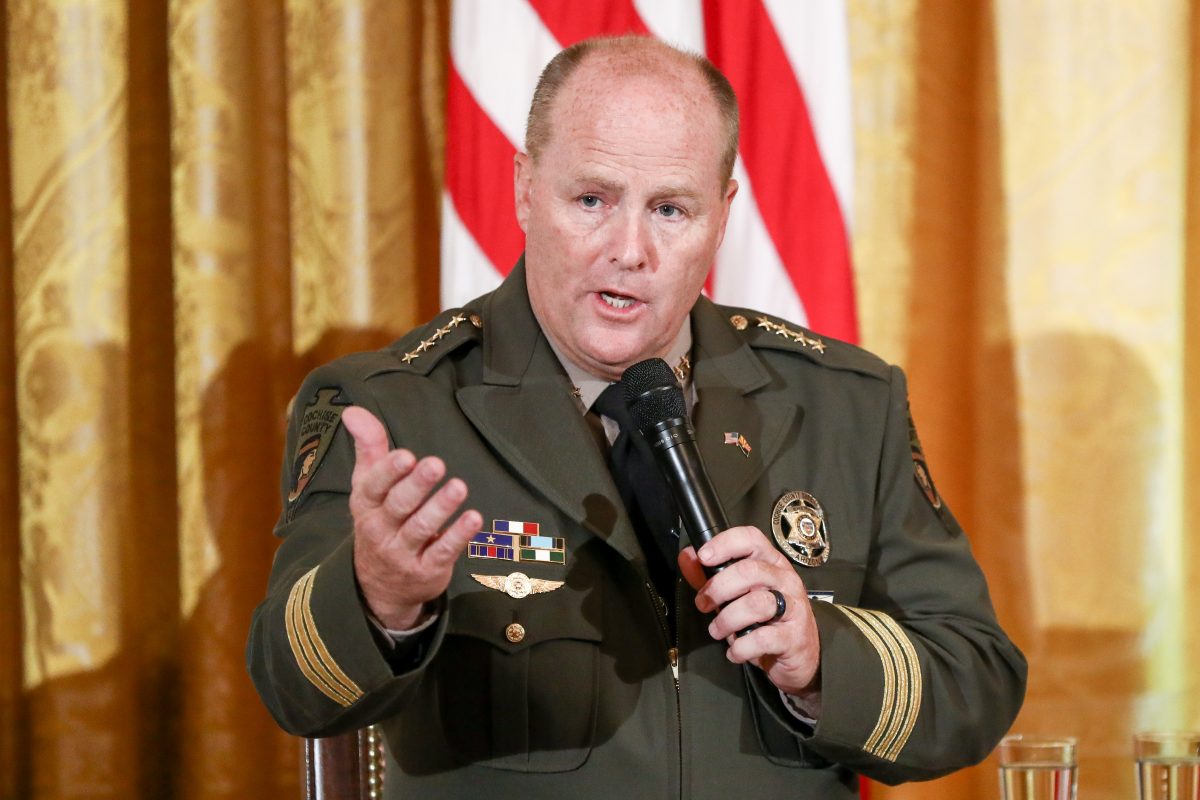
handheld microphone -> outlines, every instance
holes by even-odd
[[[692,544],[697,550],[717,534],[731,526],[706,470],[697,445],[695,431],[688,416],[684,396],[674,373],[663,359],[651,358],[632,365],[622,374],[625,401],[635,426],[650,445],[656,462],[664,476],[679,509],[684,527]],[[703,568],[710,578],[726,565]]]
[[[667,482],[680,512],[684,527],[693,546],[697,549],[730,526],[727,517],[700,455],[694,429],[688,416],[682,390],[672,369],[661,358],[651,358],[632,365],[622,375],[625,402],[635,426],[650,445],[656,462]],[[710,579],[732,562],[713,567],[701,566]],[[754,623],[735,633],[739,638],[762,625]]]

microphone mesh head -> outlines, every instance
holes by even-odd
[[[634,423],[640,430],[670,419],[686,418],[686,405],[682,390],[673,371],[662,358],[652,358],[634,364],[623,373],[621,381],[624,387],[624,397]]]

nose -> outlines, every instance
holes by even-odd
[[[609,261],[624,270],[638,270],[650,266],[653,253],[653,245],[649,223],[644,213],[630,209],[614,215],[611,219],[612,225],[609,247]]]

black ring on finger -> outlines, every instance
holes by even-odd
[[[769,590],[774,597],[776,602],[776,608],[774,614],[768,622],[775,622],[781,619],[786,612],[787,604],[785,596],[779,591],[773,588]]]

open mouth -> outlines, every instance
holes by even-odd
[[[606,304],[615,309],[626,309],[632,306],[636,301],[634,298],[602,291],[599,294]]]

